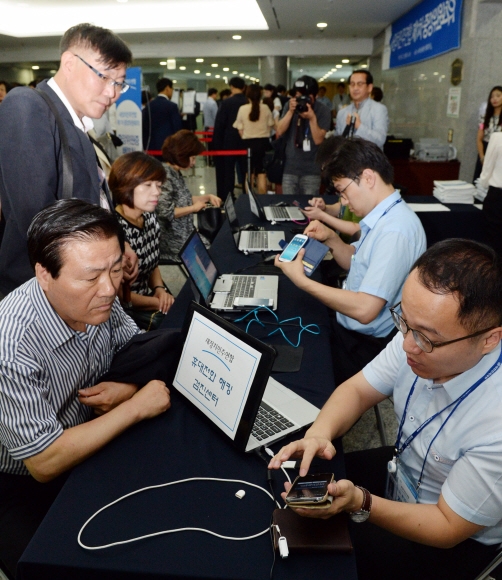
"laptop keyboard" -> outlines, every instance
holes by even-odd
[[[252,436],[261,441],[288,429],[289,428],[294,426],[294,424],[264,402],[262,401],[260,405],[258,413],[256,417],[252,431]]]
[[[255,290],[257,278],[256,276],[233,276],[232,281],[233,281],[231,289],[225,301],[225,307],[229,307],[233,306],[234,301],[236,297],[254,297]]]
[[[248,248],[253,249],[268,249],[268,232],[262,231],[250,231],[249,236]]]
[[[277,207],[273,206],[269,206],[272,213],[273,218],[276,219],[289,219],[290,217],[289,213],[285,207],[281,206]]]

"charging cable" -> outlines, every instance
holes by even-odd
[[[78,534],[77,540],[79,545],[86,550],[99,550],[111,547],[135,542],[144,539],[167,534],[188,531],[197,531],[209,534],[226,540],[239,541],[251,540],[270,532],[270,526],[258,533],[249,536],[241,537],[234,537],[222,535],[210,530],[202,528],[190,527],[171,529],[144,535],[126,540],[119,541],[99,546],[88,546],[83,543],[81,539],[83,532],[88,525],[96,516],[110,507],[118,503],[127,498],[145,491],[193,481],[216,481],[238,483],[250,486],[260,490],[266,494],[276,503],[279,508],[281,507],[270,492],[261,486],[248,482],[242,480],[205,477],[196,477],[145,487],[126,494],[99,509],[84,523]]]

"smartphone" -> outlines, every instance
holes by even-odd
[[[303,477],[297,477],[294,481],[285,499],[286,503],[293,505],[301,505],[316,504],[326,502],[328,498],[328,485],[334,480],[334,473],[319,473],[317,474],[308,474]]]
[[[297,234],[283,251],[279,257],[279,261],[290,262],[295,259],[297,255],[301,248],[305,245],[308,240],[308,236],[301,234]]]

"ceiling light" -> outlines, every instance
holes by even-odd
[[[215,75],[215,78],[220,78],[220,75],[216,74],[218,75]]]
[[[345,80],[345,78],[341,78],[340,81],[340,82],[344,82]]]
[[[194,74],[199,74],[200,72],[200,70],[194,70]]]
[[[248,79],[251,77],[249,75],[245,75],[245,78]]]
[[[239,71],[236,70],[232,71],[232,74],[238,74],[238,72]]]
[[[350,63],[350,60],[348,59],[342,59],[342,61],[340,61],[344,64],[346,64]]]
[[[160,61],[159,64],[163,66],[166,66],[167,65],[167,61]]]
[[[173,83],[177,83],[178,81],[174,79],[172,81]]]
[[[332,68],[331,70],[332,72],[336,71],[336,68]]]
[[[167,59],[167,69],[170,70],[175,70],[176,68],[176,60],[174,59]]]
[[[217,63],[213,63],[212,62],[211,67],[215,68],[219,66],[218,65]]]
[[[321,23],[317,23],[317,27],[321,29],[327,28],[328,24],[324,22],[319,22]]]
[[[229,71],[230,69],[228,67],[224,67],[223,70],[225,72]]]
[[[342,68],[342,65],[341,64],[337,64],[336,67],[336,69],[338,69]]]
[[[367,64],[362,64],[360,68],[367,68]]]
[[[239,73],[241,74],[238,76],[243,77],[245,76],[244,73]]]
[[[197,63],[201,63],[205,61],[204,60],[203,58],[197,58],[196,61]]]
[[[439,72],[434,72],[433,75],[437,76],[438,74],[439,76]]]
[[[205,74],[207,75],[205,76],[211,76],[211,73],[209,72]]]
[[[55,74],[57,72],[54,68],[53,70],[50,70],[51,75],[52,74]]]
[[[242,36],[240,35],[234,35],[233,34],[232,39],[237,40],[241,40],[242,38]]]
[[[41,67],[37,65],[33,65],[31,68],[34,70],[39,70],[40,68]]]
[[[180,65],[179,70],[186,70],[186,66],[181,66]]]

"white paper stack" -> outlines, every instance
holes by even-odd
[[[434,181],[434,186],[433,195],[443,203],[449,204],[447,203],[474,204],[474,196],[476,193],[476,189],[474,185],[461,180],[451,180],[449,181]]]
[[[485,198],[487,193],[487,188],[482,187],[480,183],[480,178],[475,179],[475,185],[476,189],[475,198],[480,201],[484,201]]]

